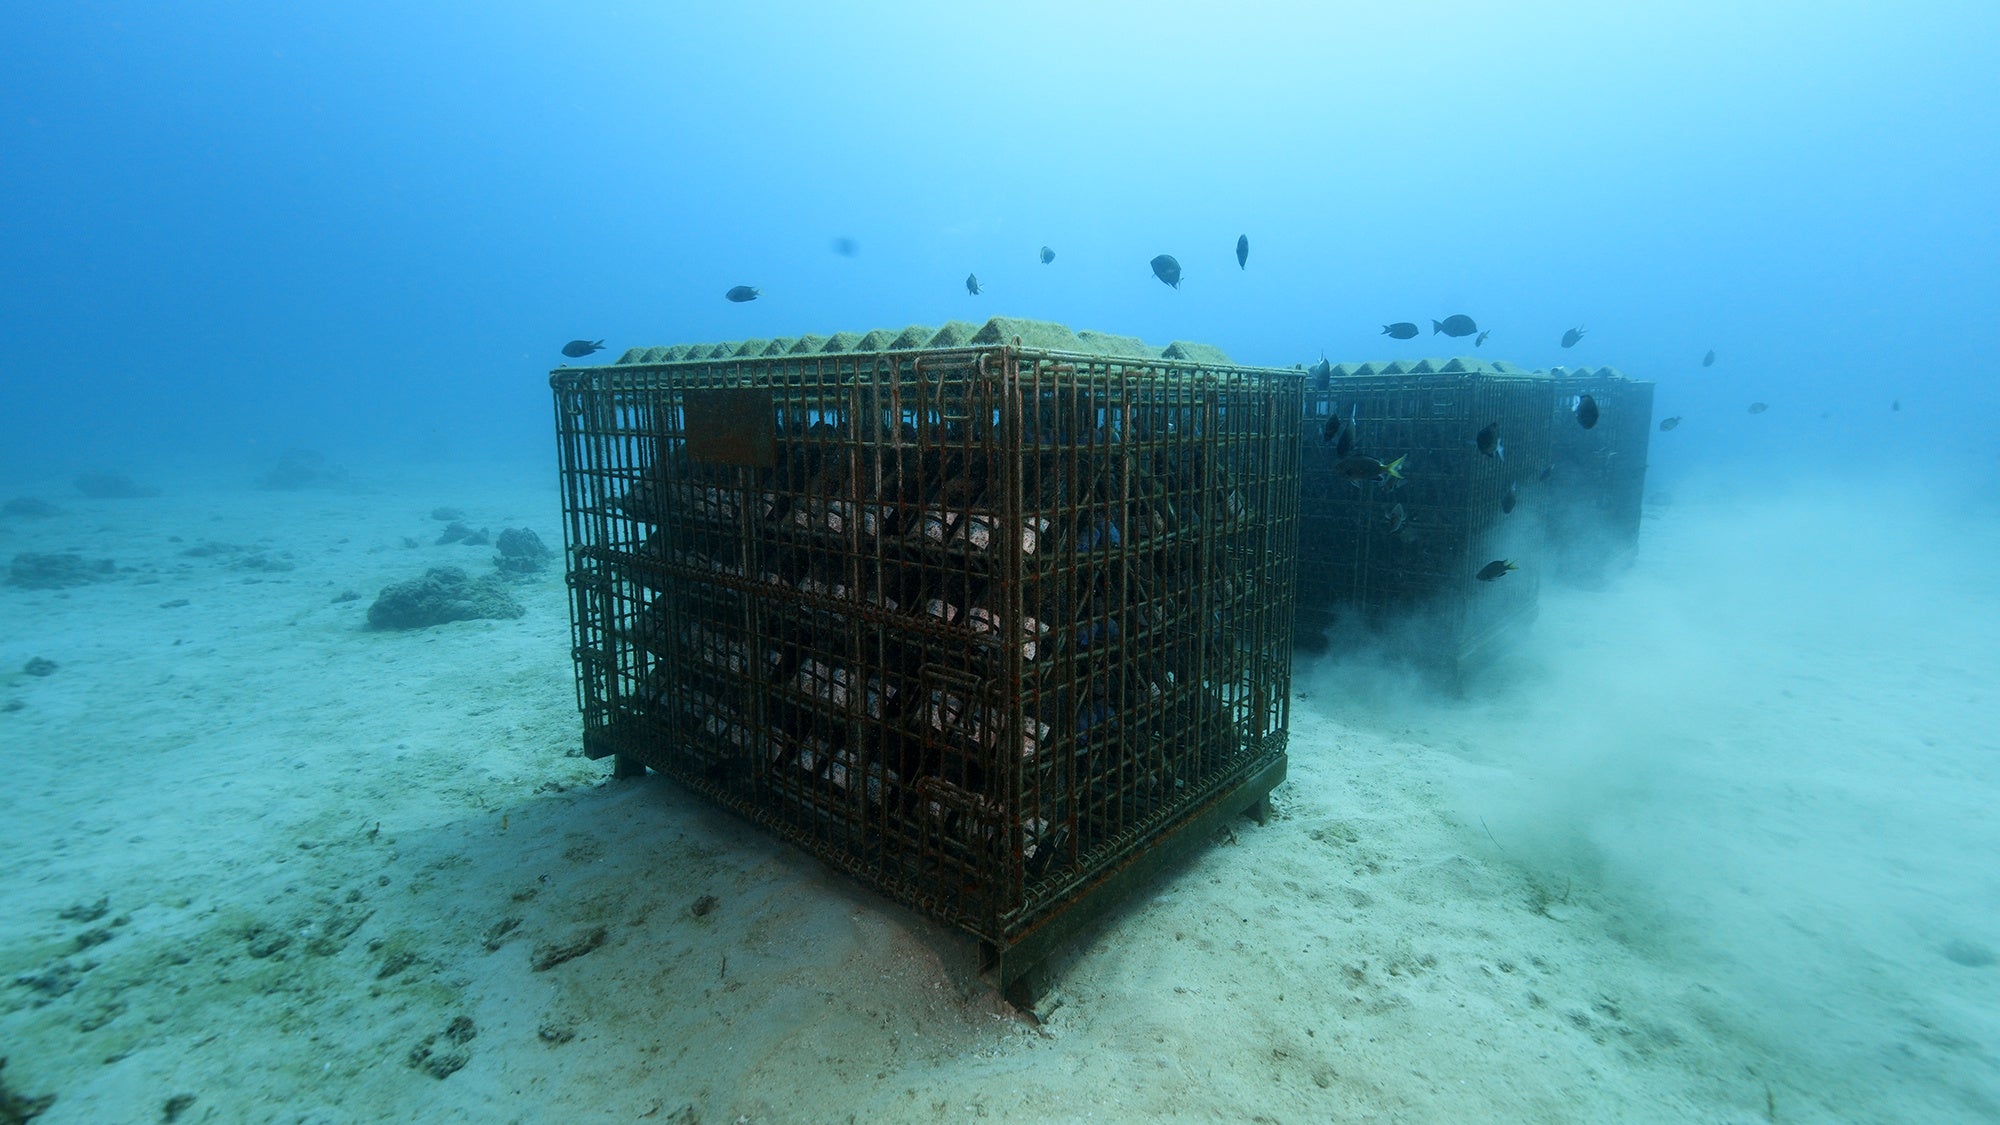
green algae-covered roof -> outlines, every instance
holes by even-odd
[[[1033,350],[1182,361],[1213,365],[1231,365],[1232,361],[1220,347],[1178,340],[1161,349],[1134,337],[1091,331],[1074,331],[1059,323],[998,316],[980,325],[955,320],[938,327],[914,325],[900,329],[880,328],[860,333],[845,331],[826,336],[809,333],[795,337],[629,348],[617,359],[616,364],[649,364],[734,358],[817,355],[1008,345],[1018,340],[1021,347]]]
[[[1559,379],[1587,379],[1596,381],[1611,380],[1628,380],[1627,376],[1619,369],[1608,365],[1593,369],[1588,367],[1571,368],[1558,366],[1545,373]]]
[[[1448,357],[1333,364],[1330,370],[1332,378],[1363,377],[1391,375],[1469,374],[1515,376],[1548,376],[1546,372],[1530,371],[1503,360],[1488,360],[1472,357]]]
[[[888,350],[908,350],[926,347],[935,331],[927,327],[911,325],[893,337],[888,346]]]
[[[1163,358],[1183,360],[1198,363],[1227,365],[1232,361],[1221,349],[1211,345],[1185,341],[1174,341],[1161,351]]]
[[[1066,325],[1008,317],[996,317],[991,319],[973,335],[972,342],[976,344],[1005,345],[1018,338],[1023,347],[1047,350],[1080,352],[1086,350],[1081,340]]]
[[[1160,351],[1149,347],[1136,337],[1116,335],[1084,330],[1076,333],[1079,340],[1084,343],[1086,351],[1108,356],[1157,356]]]
[[[960,348],[969,345],[980,329],[969,322],[953,320],[940,327],[936,334],[928,342],[926,347],[930,349],[941,349]]]

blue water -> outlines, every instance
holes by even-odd
[[[1720,458],[1756,470],[1924,459],[1931,472],[1990,474],[1994,381],[1982,372],[2000,242],[1994,223],[1998,8],[1983,4],[1674,3],[1608,14],[1597,5],[1398,4],[1336,14],[1280,5],[1228,16],[1149,5],[999,5],[735,6],[358,4],[306,11],[228,4],[24,4],[1,14],[0,414],[10,421],[0,469],[8,478],[116,463],[137,473],[188,462],[255,465],[295,445],[354,460],[395,453],[547,459],[546,371],[577,335],[626,346],[1024,315],[1148,338],[1207,340],[1256,365],[1468,351],[1428,332],[1428,320],[1466,311],[1494,333],[1482,352],[1533,367],[1608,363],[1661,383],[1659,412],[1691,419],[1655,457],[1657,477]],[[1157,283],[1145,263],[1165,251],[1184,263],[1179,292]],[[1427,326],[1407,344],[1377,334],[1395,319]],[[1756,431],[1737,418],[1753,398],[1774,405]],[[721,299],[737,283],[765,292],[747,306]],[[1569,352],[1556,341],[1577,324],[1590,334]],[[1238,271],[1232,247],[1247,232],[1250,268]]]

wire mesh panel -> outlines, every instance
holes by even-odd
[[[1654,383],[1629,379],[1614,367],[1558,370],[1555,379],[1555,411],[1551,425],[1554,466],[1551,482],[1548,522],[1555,573],[1576,583],[1595,584],[1613,570],[1629,566],[1636,557],[1652,421]],[[1578,406],[1587,393],[1598,413],[1594,425],[1586,429],[1579,423]]]
[[[1539,514],[1549,459],[1550,381],[1513,368],[1453,360],[1335,367],[1306,391],[1302,445],[1300,644],[1324,646],[1326,632],[1357,624],[1375,630],[1395,623],[1412,656],[1456,673],[1533,620],[1545,530]],[[1518,563],[1519,570],[1486,582],[1477,577],[1482,568],[1500,558]]]
[[[894,896],[1004,948],[1075,903],[1221,798],[1283,777],[1297,525],[1300,377],[1293,372],[998,347],[676,358],[674,348],[638,353],[639,362],[554,372],[579,691],[587,751],[650,766],[766,825]]]

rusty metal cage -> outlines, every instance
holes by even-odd
[[[1615,368],[1555,369],[1555,399],[1552,426],[1553,469],[1547,514],[1553,571],[1564,580],[1583,585],[1598,585],[1613,571],[1629,567],[1636,558],[1652,422],[1654,383],[1629,378]],[[1588,430],[1579,424],[1575,408],[1583,394],[1590,394],[1598,410],[1598,421]]]
[[[1413,659],[1458,678],[1535,619],[1544,539],[1543,502],[1554,396],[1550,380],[1506,364],[1454,359],[1334,366],[1306,389],[1303,429],[1299,617],[1300,647],[1324,646],[1328,632],[1357,626],[1375,631],[1395,623],[1393,637]],[[1342,431],[1350,435],[1350,454],[1391,462],[1401,456],[1400,478],[1358,478],[1339,469]],[[1496,581],[1478,581],[1480,568],[1497,559],[1516,560],[1520,569]],[[1477,435],[1490,423],[1496,428],[1494,456],[1480,452]]]
[[[1259,810],[1284,773],[1297,529],[1300,375],[1170,358],[1078,354],[999,344],[908,350],[827,351],[853,338],[806,348],[681,348],[628,353],[628,363],[553,372],[579,695],[587,754],[654,769],[791,840],[870,885],[982,939],[999,984],[1011,986],[1062,936],[1230,815]]]

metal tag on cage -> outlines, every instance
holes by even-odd
[[[767,388],[689,388],[682,390],[687,454],[692,462],[768,469],[775,465],[775,417],[772,392]]]

